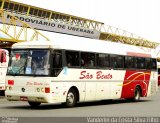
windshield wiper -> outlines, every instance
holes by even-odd
[[[15,75],[23,70],[23,67],[24,69],[27,63],[27,58],[23,66],[22,66],[13,74]]]
[[[13,74],[16,75],[24,69],[21,68],[25,68],[25,65],[22,66]]]

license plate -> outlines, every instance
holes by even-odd
[[[20,97],[20,100],[23,101],[28,101],[28,97]]]

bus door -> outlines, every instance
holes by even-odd
[[[85,97],[85,101],[89,101],[97,99],[96,98],[96,82],[86,82],[86,90],[85,88],[86,92]]]

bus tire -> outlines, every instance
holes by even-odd
[[[133,98],[126,98],[126,100],[130,102],[130,101],[133,102],[139,102],[140,100],[141,95],[141,91],[139,86],[137,86],[134,91],[134,95]]]
[[[70,108],[75,106],[77,102],[77,95],[76,91],[72,88],[68,91],[66,99],[66,102],[64,103],[66,107]]]
[[[0,96],[5,96],[5,91],[3,90],[4,91],[0,90]]]
[[[32,107],[37,107],[42,103],[38,102],[34,102],[28,101],[29,105]]]
[[[134,96],[132,100],[135,102],[139,102],[140,100],[141,95],[141,91],[139,86],[138,85],[135,89],[134,94]]]

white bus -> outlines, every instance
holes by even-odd
[[[0,49],[0,92],[2,92],[3,93],[5,89],[5,79],[8,65],[9,57],[8,51],[4,49]]]
[[[17,43],[12,46],[10,61],[7,74],[6,85],[6,93],[5,93],[7,100],[12,101],[28,101],[31,106],[38,106],[42,103],[60,103],[64,104],[68,107],[73,107],[78,102],[95,101],[99,100],[114,99],[127,99],[135,101],[139,101],[141,97],[146,97],[155,93],[158,88],[157,83],[158,79],[157,66],[157,62],[156,57],[152,54],[148,53],[144,51],[138,47],[124,44],[110,42],[84,38],[80,37],[64,35],[59,36],[60,34],[52,41],[41,41]]]

